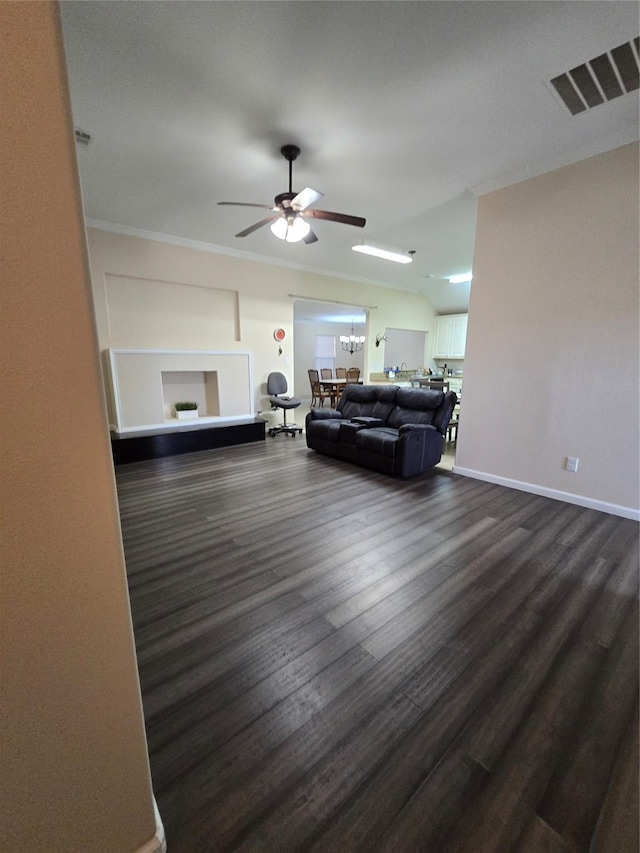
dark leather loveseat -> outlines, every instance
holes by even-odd
[[[305,420],[306,443],[308,447],[326,455],[349,461],[388,475],[404,478],[418,474],[437,464],[441,458],[445,432],[457,400],[455,392],[385,386],[350,385],[345,388],[336,409],[315,408],[310,411]]]

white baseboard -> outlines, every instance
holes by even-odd
[[[606,502],[559,490],[548,488],[534,484],[503,477],[472,469],[465,468],[453,465],[453,473],[523,491],[558,500],[633,520],[640,521],[640,510]]]
[[[166,839],[163,825],[154,796],[154,808],[156,823],[156,831],[154,837],[148,841],[135,852],[137,853],[167,853]]]
[[[156,835],[151,839],[144,844],[135,853],[166,853],[166,843],[164,847],[161,842]]]

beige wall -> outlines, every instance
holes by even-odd
[[[625,514],[638,509],[639,447],[638,304],[638,147],[636,143],[490,194],[480,198],[465,366],[462,422],[455,468],[499,482],[501,478],[556,493],[567,493],[578,501]],[[577,474],[563,469],[566,456],[580,458]]]
[[[89,251],[100,348],[187,349],[253,352],[255,411],[267,409],[266,378],[271,371],[281,371],[287,376],[290,393],[308,397],[307,363],[296,371],[294,364],[293,294],[303,298],[319,298],[369,308],[369,330],[363,358],[366,373],[382,370],[383,348],[376,349],[371,340],[387,326],[433,331],[435,322],[433,309],[424,297],[206,251],[202,249],[92,228],[88,229]],[[131,289],[139,287],[147,314],[143,341],[133,325],[117,319],[127,315],[114,300],[119,295],[112,283],[126,280],[131,288],[126,298],[131,301]],[[231,317],[231,306],[237,303],[237,324],[220,321],[219,315],[211,314],[211,325],[201,322],[202,312],[192,306],[203,304],[203,292],[211,289],[230,292],[233,296],[222,309]],[[199,320],[191,326],[175,313],[178,304],[181,314],[198,316]],[[281,326],[287,335],[281,345],[274,340],[273,331]],[[309,336],[316,333],[300,323],[295,334]],[[305,348],[298,339],[296,349]],[[154,299],[144,298],[151,290]]]
[[[3,61],[3,88],[0,105],[3,132],[2,177],[2,327],[1,380],[2,608],[1,623],[2,695],[0,847],[6,853],[37,851],[126,853],[138,850],[155,836],[155,824],[108,434],[106,426],[69,106],[57,6],[46,2],[0,3]]]

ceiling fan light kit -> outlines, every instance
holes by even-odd
[[[289,217],[280,217],[270,225],[270,229],[275,236],[288,242],[298,242],[308,236],[311,230],[309,223],[298,217],[292,217],[290,222]]]
[[[288,144],[281,147],[281,154],[289,162],[289,191],[276,196],[272,205],[232,202],[218,202],[219,205],[230,205],[263,208],[274,212],[270,215],[235,235],[237,237],[245,237],[267,224],[271,223],[270,229],[277,238],[290,242],[304,241],[307,245],[318,240],[305,218],[317,218],[363,228],[366,223],[365,218],[327,211],[310,209],[310,206],[322,198],[323,194],[318,191],[308,187],[296,194],[292,189],[292,164],[301,152],[298,146]]]
[[[405,253],[397,252],[362,243],[352,247],[352,250],[361,253],[391,261],[403,264],[411,263],[413,259],[412,253]]]

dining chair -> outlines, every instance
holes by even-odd
[[[320,372],[321,376],[321,379],[325,380],[329,380],[333,378],[332,371],[330,368],[322,368]]]
[[[311,402],[311,408],[320,403],[319,371],[314,369],[309,369],[308,372],[312,397]]]
[[[347,377],[347,369],[343,367],[340,367],[336,368],[336,378],[339,379],[346,379]]]
[[[459,423],[459,410],[454,409],[454,411],[445,431],[444,443],[451,442],[457,442]]]
[[[433,379],[425,380],[420,380],[420,388],[426,388],[436,390],[449,391],[449,382],[442,379],[434,378]]]
[[[346,378],[347,382],[356,383],[359,381],[360,372],[360,368],[354,367],[349,367],[346,372]]]
[[[330,390],[324,390],[320,384],[320,378],[318,370],[314,369],[309,369],[308,372],[310,383],[312,396],[311,405],[312,408],[318,405],[323,406],[325,398],[333,401],[333,392]]]

